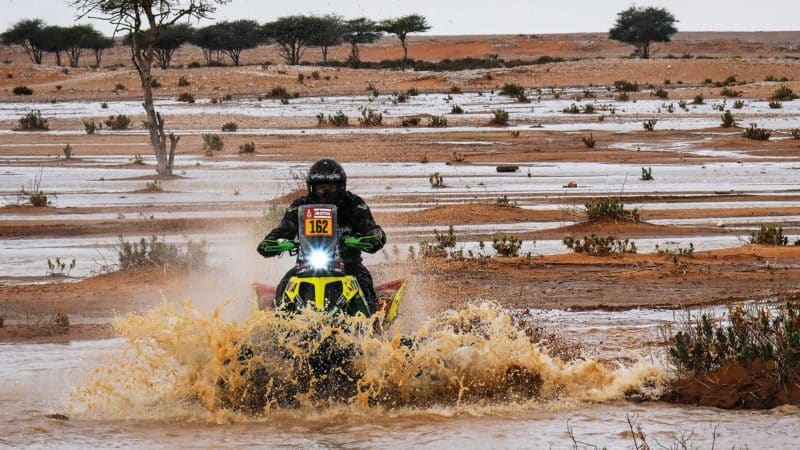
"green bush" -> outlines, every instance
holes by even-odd
[[[288,92],[286,88],[282,86],[276,86],[271,89],[271,90],[268,96],[269,97],[274,99],[279,98],[287,98],[288,96]]]
[[[19,119],[20,129],[21,130],[44,131],[49,130],[48,119],[42,117],[40,111],[32,111],[26,114],[26,115]]]
[[[463,114],[464,112],[463,108],[457,105],[453,105],[451,108],[451,114]]]
[[[138,267],[160,267],[164,269],[173,269],[190,270],[202,268],[206,265],[207,252],[206,243],[202,241],[198,243],[188,241],[184,247],[164,242],[163,238],[152,236],[149,241],[142,237],[139,242],[130,243],[119,237],[119,245],[117,249],[119,266],[121,270],[125,270]]]
[[[432,188],[440,188],[445,187],[443,180],[443,176],[438,172],[435,172],[429,176],[429,181]]]
[[[798,140],[800,140],[800,128],[794,128],[796,129],[792,129],[791,134],[792,138]]]
[[[181,87],[187,87],[191,85],[191,84],[185,76],[181,76],[178,81],[178,86]]]
[[[28,96],[33,95],[33,90],[29,88],[26,86],[20,86],[13,88],[12,92],[14,95],[21,96]]]
[[[216,151],[222,151],[224,147],[224,143],[222,139],[218,134],[212,133],[205,133],[201,135],[203,142],[203,147],[207,152]]]
[[[434,232],[436,243],[420,242],[420,255],[423,257],[439,257],[444,258],[450,255],[449,249],[454,249],[457,242],[457,238],[455,234],[453,225],[449,225],[447,234],[442,234],[438,233],[438,230],[434,229]]]
[[[643,122],[643,127],[645,131],[653,131],[657,123],[657,119],[650,119]]]
[[[512,83],[505,83],[502,87],[500,93],[503,95],[513,97],[517,97],[525,94],[525,88],[520,85]]]
[[[776,100],[771,100],[768,105],[770,109],[780,109],[782,108],[782,104],[780,101]]]
[[[239,146],[239,153],[242,154],[250,154],[255,153],[255,151],[256,147],[254,142],[248,142],[250,143],[245,143]]]
[[[626,92],[620,92],[615,98],[617,101],[626,102],[630,100],[630,97],[628,93]]]
[[[596,142],[594,138],[593,139],[593,134],[589,133],[591,134],[587,137],[585,136],[581,138],[583,143],[584,143],[587,148],[594,148],[596,144]]]
[[[328,122],[332,125],[336,127],[345,127],[349,125],[349,117],[340,110],[332,116],[330,114],[328,117]]]
[[[653,176],[652,175],[652,168],[648,167],[646,170],[643,166],[641,169],[641,173],[640,180],[645,181],[650,181],[654,180]]]
[[[71,145],[68,142],[65,147],[62,149],[62,153],[63,153],[66,159],[71,159],[73,153]]]
[[[83,122],[86,134],[91,135],[92,135],[96,134],[97,130],[97,126],[94,120],[90,120],[92,121],[85,121]]]
[[[764,128],[757,128],[756,124],[751,124],[749,128],[744,129],[742,136],[751,140],[759,140],[764,141],[769,140],[771,135],[772,131]]]
[[[508,125],[509,117],[509,113],[502,109],[497,109],[492,111],[493,117],[490,122],[490,124],[495,125],[503,126]]]
[[[238,124],[234,122],[227,122],[221,127],[221,131],[224,132],[236,132],[238,129]]]
[[[611,197],[606,197],[591,200],[585,204],[587,219],[591,222],[599,221],[605,219],[610,219],[616,221],[640,221],[640,217],[638,209],[628,210],[624,208],[624,204],[619,199]]]
[[[692,104],[699,105],[704,103],[704,97],[700,94],[699,94],[695,96],[692,102]]]
[[[575,252],[595,256],[607,256],[612,254],[633,253],[637,253],[637,248],[634,242],[627,239],[623,240],[616,239],[614,236],[600,237],[593,234],[584,238],[583,242],[579,239],[575,239],[571,236],[564,237],[562,241],[564,245]]]
[[[562,111],[563,113],[572,114],[579,114],[580,112],[580,108],[574,103],[568,107],[563,109]]]
[[[657,90],[652,93],[652,95],[661,99],[667,99],[669,96],[668,92],[662,88],[659,87]]]
[[[513,235],[501,235],[493,237],[493,243],[492,245],[498,256],[503,257],[515,257],[519,256],[519,252],[523,241]]]
[[[366,108],[362,110],[361,116],[358,120],[360,126],[367,127],[376,127],[382,125],[382,114],[378,113],[370,108]]]
[[[799,98],[790,88],[785,85],[781,85],[773,94],[770,98],[771,100],[780,101],[789,101]]]
[[[177,98],[176,101],[181,102],[191,103],[195,103],[195,99],[193,95],[190,93],[183,92],[185,93],[181,93]]]
[[[668,354],[671,361],[679,370],[689,372],[696,375],[709,373],[735,362],[749,368],[756,361],[775,363],[774,370],[770,370],[769,375],[787,384],[797,382],[800,374],[800,308],[798,304],[798,297],[790,297],[777,310],[763,305],[733,305],[728,307],[728,320],[724,322],[708,314],[703,314],[698,318],[688,317],[686,321],[680,325],[680,329],[667,344]]]
[[[740,91],[733,90],[727,87],[726,87],[721,90],[720,94],[725,97],[738,97],[742,94],[741,93]]]
[[[127,129],[131,122],[131,119],[127,115],[121,114],[114,116],[110,116],[108,120],[105,121],[105,124],[112,130],[123,130]]]
[[[732,127],[736,125],[736,123],[732,113],[728,109],[722,116],[722,120],[721,127],[726,128]]]
[[[762,245],[783,246],[788,245],[788,238],[783,235],[783,227],[767,225],[762,224],[759,230],[751,233],[750,239],[750,243]]]
[[[741,109],[745,106],[745,102],[741,100],[736,100],[735,102],[734,100],[733,107],[736,109]]]
[[[639,84],[635,82],[630,82],[626,80],[616,80],[614,84],[615,89],[620,92],[636,92],[640,90]]]

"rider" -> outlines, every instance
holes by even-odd
[[[275,249],[274,242],[278,239],[294,240],[298,233],[298,206],[312,204],[332,204],[337,206],[338,227],[343,236],[350,236],[341,250],[341,256],[346,274],[355,276],[363,291],[370,308],[374,312],[377,305],[377,298],[375,293],[371,274],[362,263],[361,252],[375,253],[385,245],[386,237],[381,227],[376,224],[368,206],[360,197],[346,190],[346,175],[342,166],[332,159],[321,159],[312,165],[308,173],[307,180],[308,194],[292,202],[286,211],[280,224],[267,235],[256,250],[265,258],[277,256],[282,252]],[[290,278],[297,274],[297,267],[289,270],[277,287],[276,294],[280,298]]]

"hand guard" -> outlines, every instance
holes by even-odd
[[[377,236],[368,235],[366,236],[357,237],[355,236],[349,236],[345,238],[343,242],[345,246],[357,249],[361,251],[371,252],[381,244]]]
[[[275,240],[269,239],[264,239],[257,248],[258,253],[265,257],[271,257],[276,256],[286,251],[292,251],[295,247],[294,242],[282,239]]]

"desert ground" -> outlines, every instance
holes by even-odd
[[[396,330],[410,332],[427,318],[487,301],[506,309],[533,315],[531,320],[599,364],[615,366],[663,356],[664,328],[685,312],[720,311],[740,301],[772,305],[800,291],[800,133],[800,100],[783,101],[780,108],[769,107],[770,95],[783,85],[800,94],[800,33],[679,33],[670,44],[659,45],[652,60],[629,59],[630,48],[597,34],[506,36],[421,37],[410,39],[409,56],[428,60],[495,55],[506,60],[561,56],[565,62],[457,72],[425,72],[283,65],[270,46],[244,53],[242,67],[156,69],[156,105],[180,139],[173,176],[158,176],[145,128],[137,77],[121,47],[108,51],[101,69],[30,65],[20,48],[0,47],[0,145],[0,315],[0,341],[10,352],[72,344],[78,353],[118,347],[113,319],[189,300],[205,313],[228,301],[227,316],[242,321],[251,306],[250,282],[275,283],[292,264],[291,258],[263,260],[254,249],[291,200],[305,193],[304,171],[319,157],[340,160],[348,174],[348,188],[365,199],[390,240],[384,250],[365,259],[377,282],[408,276],[410,286]],[[135,241],[151,235],[176,243],[205,241],[208,251],[207,266],[196,271],[144,268],[117,270],[120,240]],[[746,436],[751,446],[766,438],[781,448],[797,437],[795,406],[745,417],[719,412],[725,420],[762,431]],[[704,425],[708,411],[660,405],[633,407],[664,436],[678,424]],[[567,235],[579,239],[594,235],[634,241],[638,251],[599,257],[572,252],[562,241]],[[585,204],[608,196],[639,212],[640,220],[587,220]],[[624,416],[625,399],[589,408],[578,429],[590,434],[605,415]],[[420,257],[420,249],[451,227],[457,241],[449,258]],[[121,114],[132,117],[130,128],[86,134],[83,123]],[[396,43],[386,39],[362,48],[362,58],[370,62],[399,56]],[[773,246],[750,242],[762,225],[780,227],[789,245]],[[49,131],[18,131],[18,119],[33,109],[48,119]],[[502,235],[522,240],[518,256],[502,258],[491,246]],[[545,434],[564,429],[552,411],[536,410]],[[741,135],[751,123],[772,131],[770,140],[749,140]],[[174,63],[181,66],[203,59],[198,48],[180,50]],[[524,86],[527,104],[501,93],[506,83]],[[224,150],[207,151],[201,135],[213,133],[223,138]],[[642,86],[623,100],[613,84],[622,79]],[[358,119],[369,111],[383,115],[380,126],[360,126]],[[319,119],[341,112],[350,118],[349,126],[337,127]],[[730,76],[739,97],[725,98],[717,84]],[[47,206],[29,206],[28,194],[39,189],[48,196]],[[284,102],[268,95],[278,85],[299,95]],[[76,262],[71,270],[48,270],[48,258]],[[419,438],[427,431],[412,414],[404,425]],[[685,396],[684,402],[727,406],[722,399]],[[716,438],[728,446],[742,444],[731,429]],[[490,123],[498,108],[510,113],[507,125]],[[19,98],[10,91],[23,83],[35,93]],[[736,125],[722,128],[721,117],[729,109]],[[427,127],[433,117],[447,117],[447,127]],[[197,100],[190,104],[175,101],[185,91]],[[229,121],[239,125],[234,132],[219,131]],[[332,49],[332,59],[344,57],[345,47]],[[400,124],[407,118],[420,118],[418,127]],[[255,145],[255,153],[239,153],[247,142]],[[652,180],[640,179],[644,169],[651,169]],[[399,102],[397,93],[418,91]],[[68,143],[73,153],[67,159],[62,150]],[[565,113],[574,103],[582,113]],[[704,428],[701,444],[712,442]],[[642,125],[654,119],[652,132]],[[305,59],[317,60],[312,48]],[[443,177],[436,187],[430,176]]]

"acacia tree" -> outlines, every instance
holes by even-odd
[[[358,44],[372,43],[379,39],[382,33],[377,27],[376,22],[364,17],[349,20],[345,23],[343,37],[344,41],[351,45],[351,53],[349,59],[352,66],[357,68],[360,63]]]
[[[252,20],[237,20],[235,21],[218,23],[211,28],[217,35],[218,50],[229,56],[235,66],[239,66],[240,62],[240,55],[243,50],[255,48],[264,41],[264,35],[263,30],[258,23]]]
[[[380,30],[397,36],[401,43],[403,50],[402,68],[404,71],[407,58],[408,51],[406,43],[408,33],[423,32],[427,31],[431,28],[428,24],[425,17],[416,14],[409,15],[382,21],[378,26]]]
[[[338,45],[343,42],[343,33],[344,23],[341,17],[334,15],[327,15],[323,16],[313,16],[314,23],[312,36],[308,42],[308,46],[320,47],[324,64],[328,64],[328,53],[329,47]]]
[[[35,64],[41,64],[43,53],[46,51],[47,43],[45,31],[45,23],[40,19],[28,19],[19,21],[6,31],[0,35],[4,43],[21,45],[24,49],[34,65]]]
[[[220,37],[215,25],[211,25],[195,30],[189,42],[198,47],[202,50],[206,65],[211,65],[214,54],[216,53],[218,62],[221,56],[220,50],[221,46],[219,39]]]
[[[155,58],[157,63],[160,68],[165,70],[169,68],[171,64],[171,60],[175,53],[184,43],[189,42],[193,35],[194,31],[192,27],[188,24],[178,24],[165,28],[155,46]],[[141,44],[142,46],[145,38],[143,31],[135,35]],[[129,46],[133,35],[127,35],[123,42]]]
[[[215,12],[218,4],[225,4],[228,0],[72,0],[72,4],[79,12],[79,18],[95,14],[115,26],[115,33],[122,32],[135,35],[144,31],[142,42],[137,39],[131,39],[131,59],[139,75],[143,91],[143,105],[147,118],[145,123],[157,161],[156,172],[161,175],[171,175],[175,151],[180,138],[173,133],[167,134],[164,130],[164,120],[154,107],[152,89],[153,78],[151,72],[155,56],[156,45],[164,30],[182,20],[207,19]]]
[[[52,52],[55,56],[57,66],[62,66],[62,57],[61,53],[66,50],[65,28],[58,26],[47,26],[42,30],[43,36],[43,50],[47,52]]]
[[[95,67],[99,68],[101,64],[102,55],[105,50],[113,47],[114,41],[112,38],[104,36],[98,33],[98,34],[90,38],[86,44],[86,48],[92,50],[95,58]]]
[[[279,46],[281,55],[289,65],[295,65],[299,64],[306,47],[313,44],[316,30],[315,27],[320,23],[315,17],[300,15],[280,17],[273,22],[268,23],[264,25],[264,33]]]
[[[671,36],[677,32],[674,25],[677,21],[671,13],[663,8],[649,7],[643,8],[633,6],[618,13],[615,25],[609,30],[609,38],[636,46],[636,54],[647,60],[650,56],[650,42],[670,42]]]
[[[101,34],[90,25],[77,25],[63,29],[64,48],[69,58],[69,63],[70,67],[78,67],[80,57],[84,49],[88,48],[93,39],[101,38]]]

